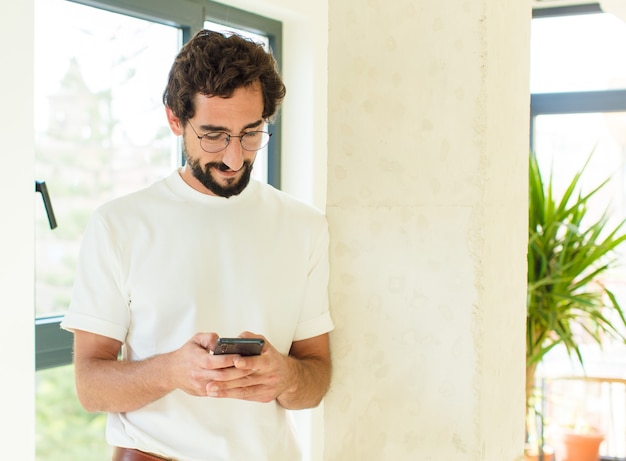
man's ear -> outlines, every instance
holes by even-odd
[[[166,105],[165,108],[167,120],[170,128],[174,135],[179,136],[183,135],[183,128],[179,118],[174,114],[170,107]]]

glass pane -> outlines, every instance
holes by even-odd
[[[612,14],[591,14],[585,15],[533,19],[531,31],[531,93],[601,90],[621,88],[626,88],[626,60],[623,53],[626,48],[626,23]]]
[[[205,20],[203,28],[217,32],[228,33],[236,33],[258,43],[263,44],[265,49],[269,50],[269,40],[267,36],[254,33],[244,30]],[[257,152],[252,173],[252,177],[263,182],[267,182],[268,178],[268,147],[265,147]],[[268,127],[271,133],[271,127]]]
[[[63,0],[35,0],[35,86],[36,180],[46,181],[59,227],[51,231],[40,197],[36,195],[36,309],[37,317],[61,314],[67,309],[79,245],[87,219],[96,207],[104,202],[147,185],[164,176],[179,162],[178,144],[168,128],[161,98],[171,63],[180,47],[181,37],[179,29],[121,15]]]
[[[111,459],[112,450],[105,441],[106,413],[88,413],[80,406],[75,392],[73,366],[65,366],[37,372],[36,377],[36,461],[98,460],[104,461]]]
[[[626,113],[592,113],[588,114],[563,114],[538,116],[535,120],[535,147],[541,169],[546,172],[552,170],[557,191],[561,193],[573,176],[583,165],[593,151],[593,156],[586,170],[583,185],[589,188],[597,185],[608,177],[612,177],[610,185],[606,186],[598,197],[597,205],[612,203],[617,220],[626,215],[625,177],[626,131]]]

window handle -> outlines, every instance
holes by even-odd
[[[49,224],[51,229],[55,229],[57,226],[56,218],[55,217],[54,212],[45,181],[35,181],[35,191],[41,193],[46,213],[48,218]]]

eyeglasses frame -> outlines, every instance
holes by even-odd
[[[202,150],[208,153],[217,153],[221,152],[227,148],[230,144],[232,138],[239,138],[240,144],[242,149],[249,152],[256,152],[262,149],[267,146],[272,135],[272,133],[268,131],[260,130],[254,130],[250,131],[238,136],[230,134],[224,131],[212,131],[208,132],[201,136],[198,133],[192,124],[188,121],[189,125],[200,142],[200,146]],[[222,149],[215,151],[209,151],[204,148],[202,144],[202,139],[210,133],[218,133],[223,134],[227,136],[225,145]],[[263,146],[256,149],[247,149],[241,142],[243,138],[252,133],[264,133],[268,135],[268,142]]]

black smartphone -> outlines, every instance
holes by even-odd
[[[218,338],[214,353],[215,355],[232,354],[238,354],[242,356],[247,356],[260,355],[261,352],[264,345],[264,340],[257,338]]]

